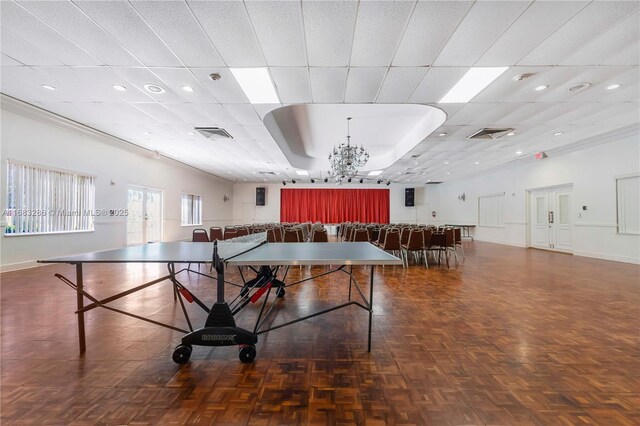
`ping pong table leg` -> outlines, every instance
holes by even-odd
[[[349,278],[349,287],[348,300],[351,300],[351,294],[353,278],[353,266],[350,267]]]
[[[374,269],[375,265],[371,265],[370,270],[370,287],[369,310],[369,317],[368,340],[368,352],[371,352],[371,341],[372,329],[373,307],[373,289],[374,273]]]
[[[84,320],[84,313],[83,309],[84,305],[84,297],[82,293],[83,289],[83,274],[82,263],[76,263],[76,274],[77,296],[77,306],[78,312],[77,314],[79,345],[80,354],[83,355],[86,351],[85,331]]]

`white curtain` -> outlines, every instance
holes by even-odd
[[[621,178],[617,179],[617,204],[618,226],[618,232],[626,234],[640,234],[640,176],[633,176],[635,177]]]

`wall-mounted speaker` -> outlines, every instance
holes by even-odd
[[[415,205],[415,188],[405,188],[405,207],[414,207]]]
[[[256,206],[265,206],[266,204],[266,187],[256,187]]]

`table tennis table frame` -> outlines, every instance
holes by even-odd
[[[76,278],[75,283],[59,273],[54,275],[77,292],[77,319],[79,350],[82,355],[86,352],[86,335],[84,313],[99,307],[146,322],[176,331],[187,333],[194,331],[190,318],[183,300],[183,295],[182,291],[186,291],[200,308],[209,313],[210,309],[177,279],[177,275],[185,271],[208,277],[215,281],[216,277],[211,275],[185,268],[176,271],[175,264],[180,262],[167,262],[168,274],[153,280],[115,294],[99,300],[85,289],[83,263],[112,263],[110,262],[67,262],[75,266]],[[274,301],[268,311],[264,313],[272,287],[271,282],[276,279],[281,266],[269,267],[271,275],[262,285],[254,287],[253,295],[266,288],[266,294],[263,300],[253,331],[257,335],[262,334],[339,309],[345,308],[351,305],[355,305],[369,312],[368,325],[367,349],[371,352],[371,344],[373,313],[373,282],[375,265],[361,265],[369,267],[369,300],[353,275],[353,264],[347,273],[345,269],[347,265],[342,265],[325,272],[290,283],[284,283],[291,265],[287,265],[281,288],[291,287],[334,273],[341,272],[349,275],[349,284],[348,301],[332,307],[289,321],[266,328],[262,328],[274,309],[276,302]],[[178,300],[190,330],[184,329],[125,311],[108,305],[109,303],[168,280],[172,283],[174,301]],[[242,265],[237,265],[244,285],[237,284],[225,280],[223,283],[245,288],[247,282],[242,273]],[[234,316],[242,310],[249,302],[234,306],[233,311]],[[353,286],[358,292],[363,301],[352,300],[352,290]],[[245,300],[251,301],[252,294],[250,289]],[[85,305],[84,297],[88,298],[92,303]],[[237,302],[243,296],[239,295],[231,303]],[[258,272],[254,267],[248,266],[253,272]]]

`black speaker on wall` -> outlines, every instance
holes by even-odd
[[[266,204],[266,188],[264,187],[257,187],[256,190],[256,205],[259,206],[265,206]]]
[[[415,205],[415,188],[405,188],[405,206],[408,207],[414,207]]]

